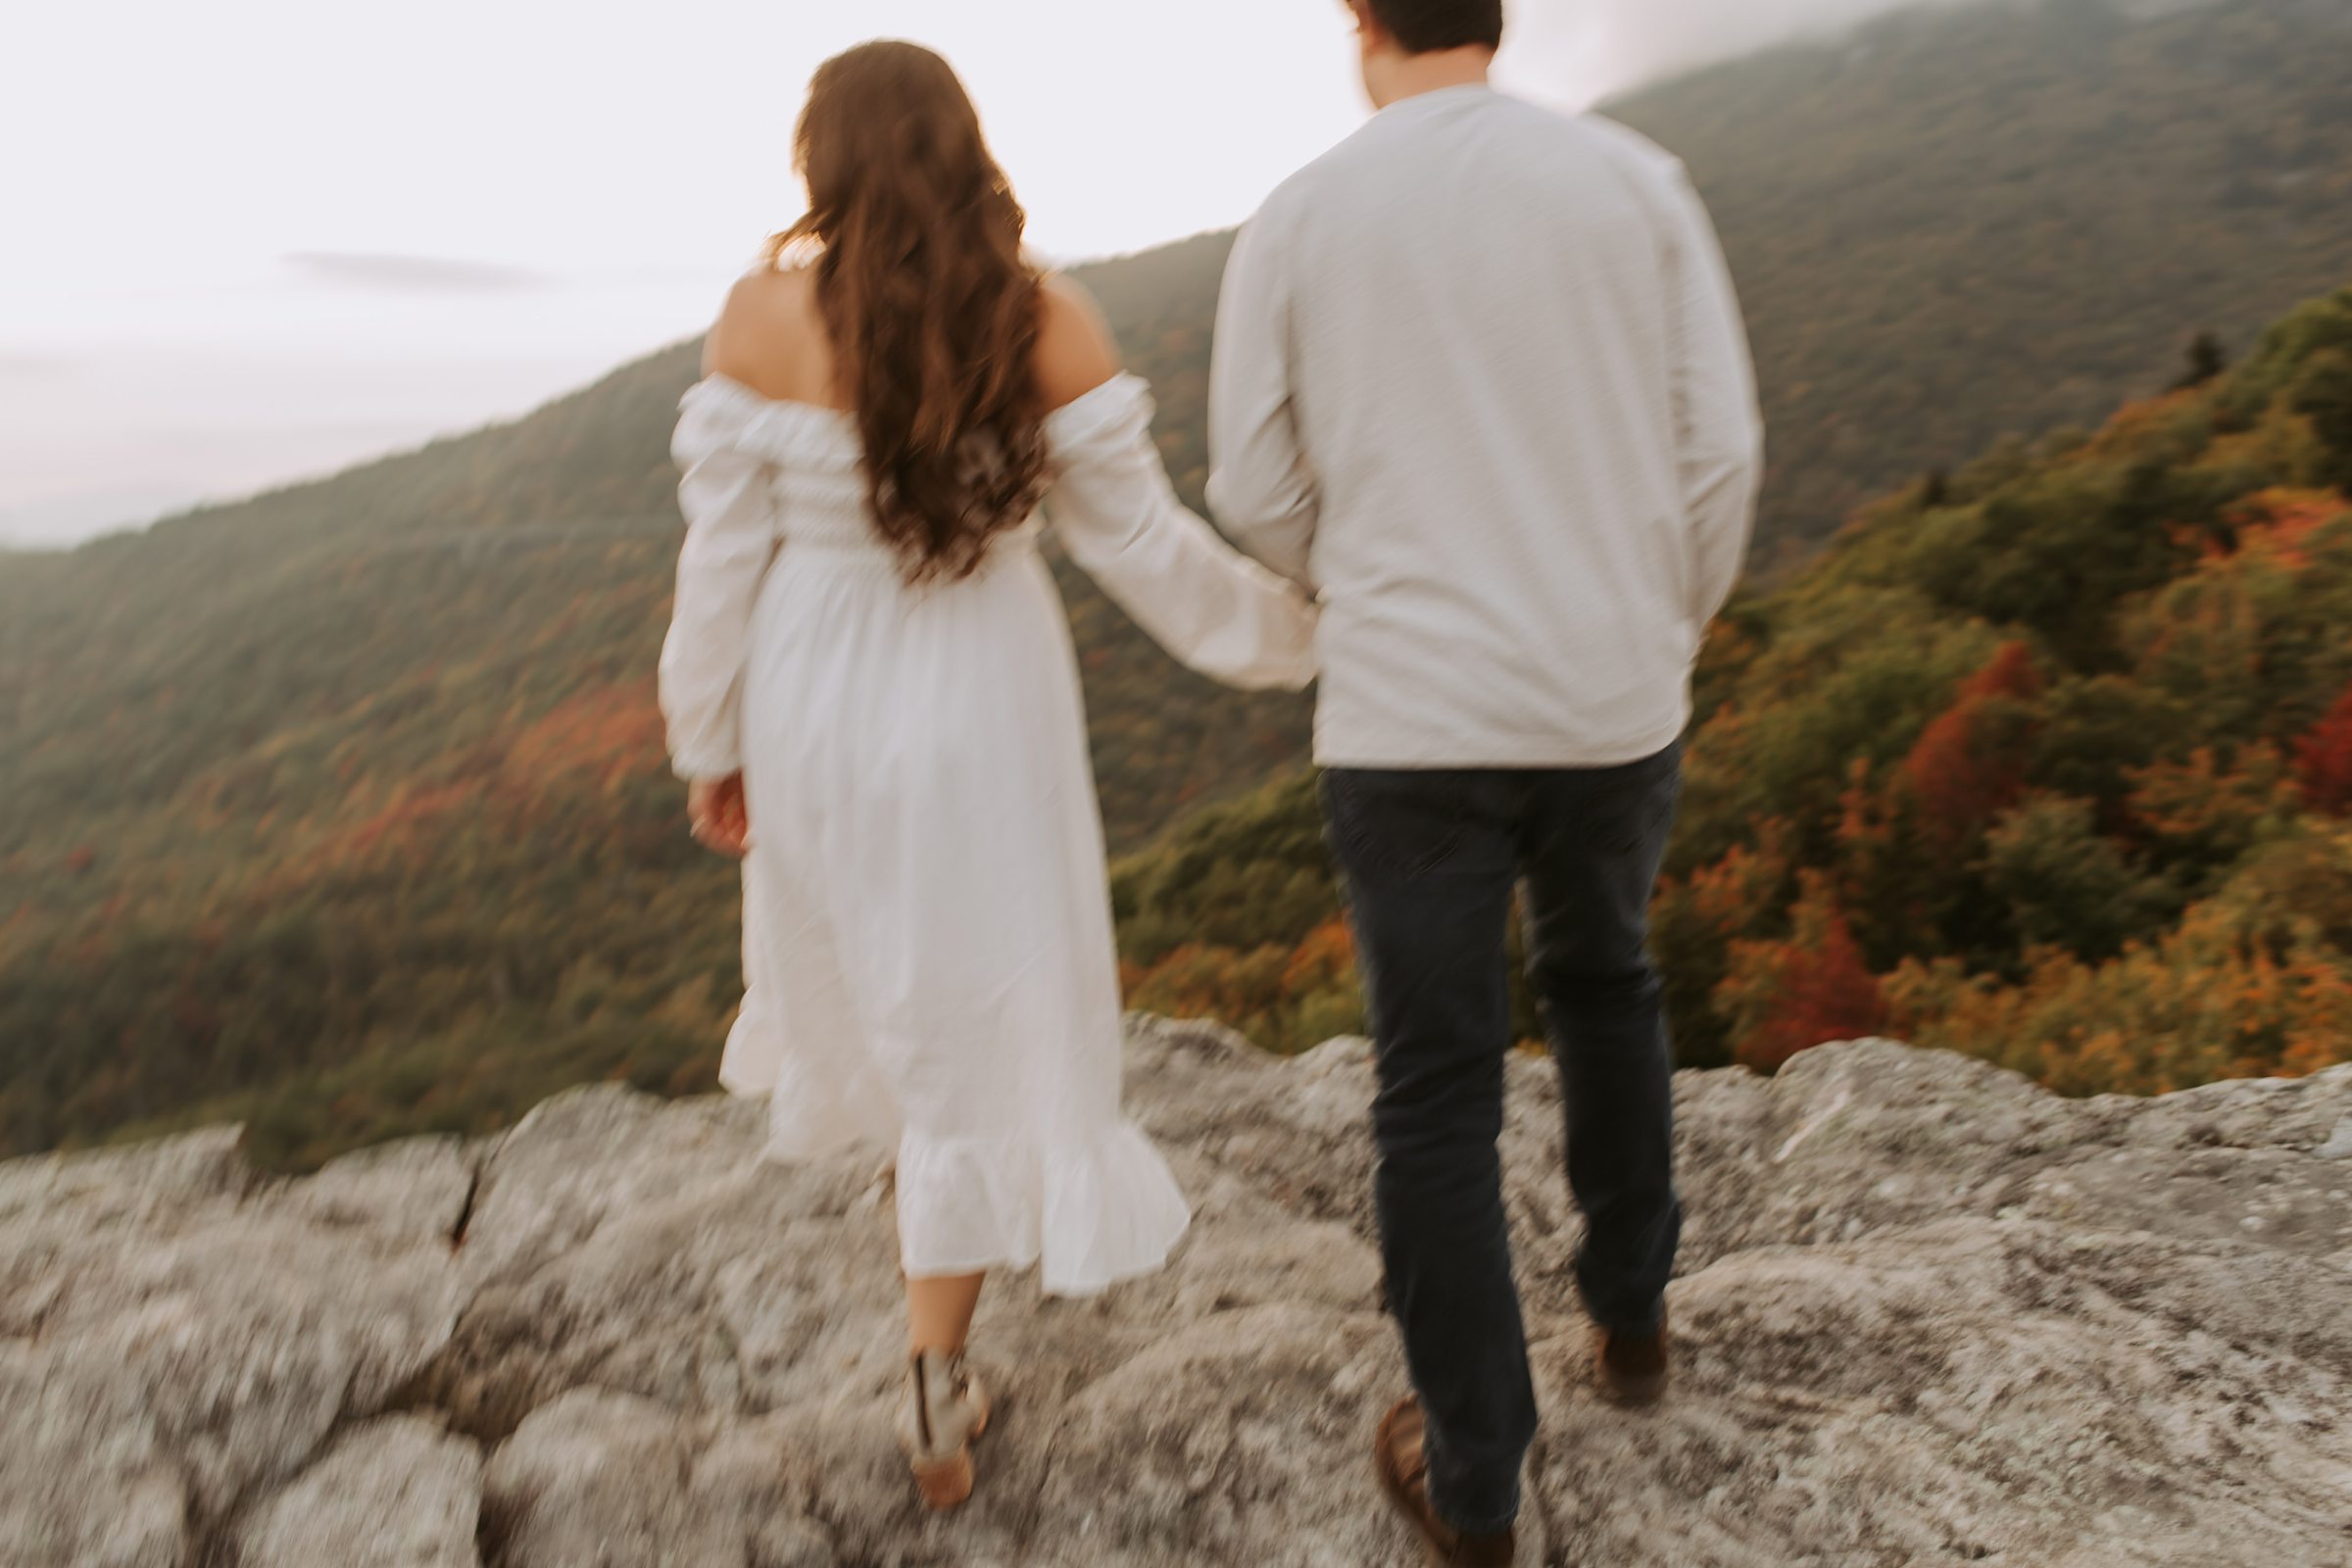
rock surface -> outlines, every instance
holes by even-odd
[[[389,1145],[292,1182],[252,1173],[225,1128],[123,1152],[0,1164],[0,1568],[854,1568],[1411,1564],[1370,1480],[1367,1435],[1403,1381],[1369,1239],[1366,1050],[1345,1041],[1289,1063],[1258,1056],[1213,1028],[1134,1022],[1129,1102],[1175,1161],[1200,1217],[1169,1271],[1089,1302],[1041,1301],[1027,1278],[991,1288],[976,1348],[1001,1401],[972,1506],[944,1519],[917,1510],[887,1429],[902,1339],[886,1189],[871,1155],[792,1168],[760,1162],[761,1106],[718,1098],[664,1103],[611,1085],[562,1094],[499,1138]],[[1778,1078],[1686,1073],[1679,1083],[1689,1238],[1671,1303],[1684,1357],[1667,1406],[1628,1416],[1592,1396],[1568,1268],[1576,1225],[1559,1171],[1557,1085],[1540,1060],[1515,1059],[1505,1163],[1545,1418],[1530,1466],[1523,1561],[1597,1565],[2352,1565],[2352,1068],[2301,1081],[2230,1083],[2155,1101],[2066,1102],[1967,1058],[1871,1042],[1809,1052]]]

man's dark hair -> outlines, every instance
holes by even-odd
[[[1499,49],[1503,30],[1503,0],[1367,0],[1372,14],[1407,53],[1418,54],[1470,46]]]

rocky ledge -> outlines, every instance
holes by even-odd
[[[391,1144],[292,1181],[252,1172],[229,1127],[121,1152],[0,1165],[0,1565],[106,1568],[818,1568],[822,1565],[1386,1565],[1411,1562],[1373,1489],[1366,1441],[1402,1378],[1369,1240],[1366,1049],[1341,1041],[1296,1062],[1261,1058],[1214,1028],[1135,1021],[1129,1102],[1174,1158],[1200,1219],[1168,1272],[1091,1302],[1042,1304],[1027,1279],[992,1289],[977,1342],[1003,1404],[971,1507],[943,1519],[916,1510],[886,1427],[902,1335],[885,1188],[870,1157],[792,1168],[759,1162],[760,1107],[720,1098],[667,1103],[609,1085],[564,1093],[499,1138]],[[1525,1561],[1601,1566],[2352,1564],[2352,1068],[2298,1082],[2232,1082],[2154,1101],[2064,1102],[1977,1061],[1871,1041],[1810,1052],[1779,1077],[1688,1073],[1679,1082],[1689,1239],[1671,1303],[1684,1356],[1666,1407],[1629,1416],[1594,1398],[1567,1270],[1576,1225],[1558,1169],[1557,1089],[1540,1060],[1516,1060],[1506,1164],[1544,1411],[1529,1473]]]

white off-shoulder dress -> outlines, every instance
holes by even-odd
[[[688,780],[744,773],[752,846],[743,868],[745,996],[721,1061],[725,1089],[769,1097],[769,1158],[799,1159],[867,1141],[895,1148],[902,1263],[916,1278],[1039,1264],[1047,1293],[1082,1296],[1161,1265],[1190,1215],[1166,1162],[1120,1108],[1121,1011],[1100,819],[1067,616],[1038,546],[1040,518],[998,537],[973,578],[909,589],[871,521],[856,422],[847,413],[769,398],[715,374],[686,392],[672,445],[687,528],[659,682],[673,770]],[[1298,588],[1237,554],[1175,498],[1149,430],[1153,404],[1143,380],[1123,373],[1050,415],[1044,427],[1056,476],[1043,508],[1068,556],[1169,651],[1194,667],[1237,686],[1300,688],[1312,678],[1313,608]]]

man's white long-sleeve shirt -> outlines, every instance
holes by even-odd
[[[1678,161],[1628,129],[1592,116],[1567,117],[1478,85],[1402,99],[1276,190],[1239,238],[1224,282],[1211,389],[1212,509],[1242,548],[1321,593],[1315,760],[1335,767],[1600,766],[1646,758],[1675,740],[1690,719],[1690,672],[1703,632],[1737,580],[1751,529],[1763,457],[1753,370],[1734,290],[1712,225]]]

